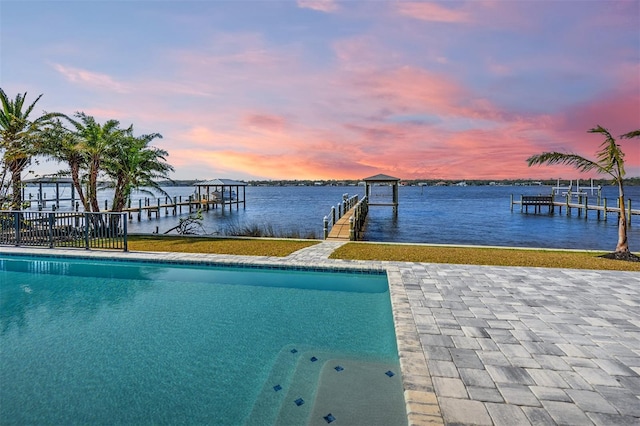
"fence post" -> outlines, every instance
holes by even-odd
[[[124,251],[127,252],[128,252],[128,226],[126,218],[126,213],[125,215],[125,219],[123,222],[124,243]]]
[[[328,221],[329,221],[327,216],[324,216],[323,223],[323,234],[325,241],[328,237]]]
[[[355,236],[354,221],[354,217],[352,216],[351,215],[349,219],[350,233],[350,239],[351,241],[355,241]]]
[[[84,234],[85,240],[85,249],[88,250],[90,249],[89,236],[89,222],[90,214],[86,212],[85,213],[85,230]]]
[[[54,246],[53,237],[54,217],[54,213],[49,213],[48,216],[48,230],[49,244],[49,248],[53,248]]]
[[[15,233],[16,235],[15,240],[16,246],[20,246],[21,242],[20,234],[21,230],[20,223],[20,212],[14,212],[14,221]]]

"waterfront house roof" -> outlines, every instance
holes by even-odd
[[[366,178],[362,179],[366,182],[397,182],[401,180],[402,179],[383,174],[379,174]]]
[[[247,186],[247,183],[242,181],[238,181],[230,179],[212,179],[214,180],[203,181],[194,183],[194,186],[199,186],[203,187],[210,186]]]

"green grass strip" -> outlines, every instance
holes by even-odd
[[[331,254],[332,259],[435,263],[480,265],[513,266],[627,271],[640,271],[640,262],[631,262],[612,260],[599,257],[605,252],[570,250],[532,249],[440,246],[417,244],[397,244],[350,242],[340,247]],[[155,236],[130,236],[128,240],[129,250],[136,251],[198,253],[285,257],[298,250],[320,243],[318,240],[307,240],[256,238],[187,237],[181,236]]]
[[[408,262],[462,264],[506,266],[519,266],[603,270],[640,271],[640,262],[630,262],[606,259],[599,257],[605,252],[529,249],[439,246],[421,245],[395,244],[363,243],[354,242],[343,245],[335,251],[329,258],[338,259],[363,260],[378,260]]]
[[[252,238],[220,238],[198,237],[166,236],[129,236],[128,241],[128,250],[135,251],[176,252],[187,253],[204,253],[238,255],[285,257],[296,251],[319,243],[320,241],[312,240],[269,239],[265,238],[256,239]]]

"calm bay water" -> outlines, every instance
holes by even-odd
[[[510,211],[510,194],[517,200],[522,195],[551,194],[551,187],[490,186],[444,187],[399,187],[399,214],[394,215],[391,207],[375,206],[370,207],[364,239],[369,241],[392,242],[485,245],[503,246],[613,250],[617,240],[617,215],[609,214],[607,221],[597,220],[595,211],[589,212],[589,218],[578,217],[575,209],[568,218],[565,211],[548,216],[544,207],[543,214],[524,213],[516,206]],[[246,208],[220,209],[204,212],[204,226],[207,234],[224,234],[231,228],[259,227],[269,229],[279,235],[291,235],[292,231],[303,237],[322,237],[323,217],[329,214],[332,205],[338,205],[344,193],[364,195],[364,187],[293,186],[289,187],[246,187]],[[144,219],[139,223],[135,218],[129,225],[130,232],[156,232],[163,233],[178,223],[179,216],[164,217],[164,211],[160,219]],[[640,217],[635,216],[629,231],[629,241],[632,251],[640,250]],[[640,208],[640,187],[625,187],[625,195],[632,200],[634,209]],[[167,187],[167,192],[173,196],[187,197],[194,192],[192,187]],[[617,187],[603,187],[603,197],[607,197],[609,206],[616,205]],[[382,200],[390,193],[390,187],[376,187],[371,201]],[[47,188],[47,199],[53,196],[52,188]],[[137,195],[132,205],[137,205],[137,198],[145,195]],[[597,195],[589,195],[589,199],[595,201]],[[111,194],[105,193],[104,199]]]

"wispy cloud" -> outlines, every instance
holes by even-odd
[[[447,23],[465,23],[471,21],[471,16],[466,12],[456,8],[447,7],[436,3],[426,2],[397,2],[396,5],[397,12],[402,15],[416,19],[425,21]],[[457,2],[451,4],[460,5]]]
[[[298,0],[297,3],[300,8],[306,8],[322,12],[330,13],[331,12],[335,12],[339,7],[336,0]]]
[[[250,114],[244,117],[243,122],[248,126],[253,129],[263,130],[268,132],[281,133],[287,128],[287,121],[284,117],[271,114],[257,113],[255,114]]]
[[[127,93],[131,90],[127,85],[117,81],[110,76],[106,74],[91,71],[79,68],[70,67],[55,63],[53,67],[57,72],[65,77],[71,83],[95,89],[117,92],[118,93]]]

